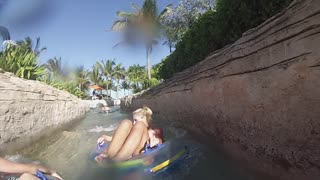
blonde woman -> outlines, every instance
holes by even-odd
[[[126,160],[135,155],[139,154],[143,151],[146,144],[150,139],[149,135],[151,131],[149,131],[152,118],[152,112],[150,108],[146,107],[142,107],[133,112],[133,123],[129,120],[124,120],[122,121],[112,137],[108,136],[103,136],[98,139],[97,142],[100,143],[104,141],[111,141],[107,149],[101,154],[95,159],[99,162],[104,158],[109,158],[118,161]],[[152,140],[152,142],[162,142],[162,140]],[[160,136],[152,136],[152,138],[157,138]]]

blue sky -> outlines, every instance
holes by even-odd
[[[118,10],[131,11],[131,2],[141,6],[143,1],[136,0],[128,1],[120,0],[116,1],[106,0],[30,0],[0,0],[0,25],[8,26],[12,40],[21,40],[28,36],[35,40],[36,36],[41,38],[41,45],[49,49],[41,55],[40,62],[45,62],[50,58],[57,57],[61,57],[64,64],[73,67],[80,65],[84,65],[88,69],[97,61],[105,59],[111,59],[116,58],[117,62],[121,62],[126,67],[135,64],[145,65],[146,61],[144,46],[138,47],[120,46],[116,48],[112,47],[121,40],[120,34],[113,32],[107,32],[111,27],[114,20],[116,20],[116,13]],[[151,58],[153,64],[160,62],[160,60],[169,54],[169,50],[167,46],[163,46],[160,42],[153,50]],[[159,10],[171,3],[176,5],[179,0],[158,0]]]

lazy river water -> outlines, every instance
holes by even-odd
[[[89,160],[89,154],[96,148],[96,139],[103,134],[111,135],[120,121],[126,118],[130,118],[131,114],[122,113],[118,110],[112,113],[106,114],[93,111],[88,113],[86,117],[76,125],[68,130],[62,131],[43,139],[34,145],[18,152],[18,157],[23,158],[32,159],[40,162],[57,171],[67,180],[103,179],[142,179],[168,179],[211,179],[228,180],[232,179],[241,180],[248,180],[255,179],[253,175],[240,173],[231,162],[227,161],[224,156],[201,144],[194,140],[183,130],[174,128],[167,124],[155,121],[155,127],[163,127],[166,140],[169,140],[178,136],[183,139],[183,143],[187,144],[189,151],[189,156],[177,165],[156,176],[149,177],[143,175],[127,177],[114,173],[95,168],[95,164]],[[14,158],[17,156],[12,154],[10,158]]]

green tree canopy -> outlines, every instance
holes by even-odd
[[[127,43],[131,44],[138,41],[142,41],[146,47],[147,63],[146,65],[147,69],[147,75],[148,79],[151,79],[151,69],[150,54],[152,51],[153,44],[157,44],[157,39],[160,35],[159,27],[160,28],[159,24],[159,20],[162,15],[169,9],[168,5],[159,15],[158,13],[156,0],[144,0],[143,4],[141,8],[134,4],[132,4],[132,8],[136,11],[132,12],[117,11],[117,16],[120,18],[113,23],[112,30],[116,32],[123,32],[124,40],[116,45],[116,46],[120,44]]]

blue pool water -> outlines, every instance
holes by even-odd
[[[144,173],[134,172],[122,174],[115,171],[97,167],[92,161],[89,156],[91,152],[95,150],[97,138],[103,134],[112,135],[118,124],[122,120],[126,118],[130,118],[129,114],[118,111],[108,114],[104,114],[92,111],[85,118],[70,129],[59,132],[43,139],[31,147],[25,149],[15,153],[20,157],[34,160],[42,163],[58,172],[67,180],[108,179],[164,179],[168,180],[172,179],[206,179],[210,180],[214,179],[221,180],[248,180],[255,179],[253,175],[241,173],[241,175],[235,166],[224,158],[224,156],[193,139],[186,131],[172,127],[170,124],[166,124],[155,120],[155,126],[164,128],[165,137],[166,141],[170,141],[170,139],[179,138],[179,143],[186,145],[189,153],[187,157],[165,171],[155,176],[146,176]]]

